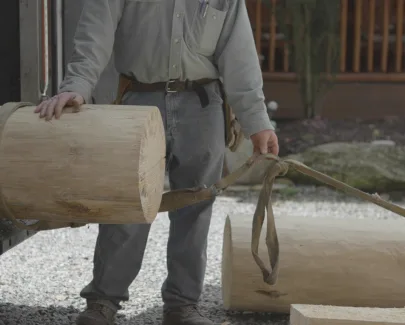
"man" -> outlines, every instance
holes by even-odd
[[[157,106],[161,111],[166,131],[167,151],[167,168],[172,189],[176,189],[213,184],[220,179],[225,151],[223,103],[218,78],[222,79],[227,99],[240,123],[245,136],[251,139],[256,152],[278,154],[278,141],[266,112],[262,90],[262,77],[249,20],[244,0],[135,0],[86,0],[77,29],[74,41],[74,52],[67,69],[67,73],[58,95],[40,104],[34,111],[46,120],[60,117],[65,106],[80,105],[91,101],[92,92],[113,51],[115,55],[115,67],[127,82],[132,79],[122,100],[123,104]],[[209,201],[168,213],[171,222],[167,251],[167,263],[168,275],[162,287],[162,296],[164,304],[163,325],[207,325],[214,324],[200,313],[197,306],[202,291],[206,264],[206,247],[213,202]],[[94,258],[93,280],[81,291],[81,296],[87,300],[87,309],[78,316],[76,324],[95,325],[112,325],[116,312],[121,308],[120,303],[129,299],[128,289],[140,270],[150,225],[100,225]]]

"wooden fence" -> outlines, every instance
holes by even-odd
[[[338,84],[324,102],[323,115],[331,117],[347,117],[351,116],[362,117],[380,117],[388,115],[405,115],[405,0],[341,0],[339,23],[340,43],[340,55],[338,65],[338,72],[334,79]],[[280,111],[276,115],[283,117],[303,117],[303,110],[296,84],[296,76],[285,38],[279,24],[269,5],[276,6],[282,0],[246,0],[248,10],[255,38],[257,50],[261,62],[266,99],[279,101]],[[296,92],[296,99],[292,99],[292,92]],[[347,97],[345,101],[340,100],[343,96]],[[384,112],[380,109],[384,104]],[[367,95],[369,100],[363,99]]]

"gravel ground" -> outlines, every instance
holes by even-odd
[[[93,249],[97,233],[96,225],[75,229],[65,229],[39,233],[0,257],[0,325],[72,325],[78,312],[84,307],[84,301],[77,295],[82,288],[91,278]],[[246,313],[226,313],[221,309],[220,274],[222,237],[224,221],[227,214],[244,213],[253,213],[257,193],[235,192],[219,198],[216,203],[209,239],[209,258],[205,290],[202,300],[203,311],[210,315],[215,322],[222,323],[228,321],[233,325],[268,324],[284,325],[288,323],[286,316],[275,316]],[[124,304],[124,308],[119,315],[117,324],[160,324],[161,313],[160,286],[166,274],[165,265],[165,252],[169,223],[166,215],[161,213],[153,225],[142,270],[130,289],[130,301]],[[325,188],[300,187],[275,193],[274,198],[274,209],[276,217],[287,215],[298,215],[302,217],[321,217],[326,216],[340,218],[371,218],[380,219],[397,218],[397,216],[377,206],[357,200]],[[404,196],[396,194],[399,204],[405,205]]]

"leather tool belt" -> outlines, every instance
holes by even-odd
[[[137,92],[161,92],[172,93],[186,91],[195,91],[199,97],[203,108],[209,104],[209,98],[204,86],[212,82],[219,82],[221,91],[221,95],[223,99],[223,107],[225,123],[225,135],[226,147],[232,151],[236,151],[243,139],[241,128],[227,101],[223,85],[218,79],[203,79],[191,81],[170,80],[166,82],[161,82],[149,84],[140,82],[134,79],[121,74],[119,80],[117,92],[117,96],[113,104],[120,105],[123,97],[128,91]]]
[[[142,83],[132,78],[128,77],[124,75],[120,75],[119,87],[118,91],[121,92],[121,100],[123,95],[128,91],[139,92],[158,92],[173,93],[187,91],[195,91],[199,97],[202,107],[206,107],[209,103],[209,99],[204,87],[204,85],[217,81],[216,79],[203,79],[192,81],[188,80],[184,81],[176,80],[170,80],[166,82],[149,83]]]

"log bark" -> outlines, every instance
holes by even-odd
[[[280,247],[280,265],[278,281],[273,287],[264,283],[260,270],[254,261],[251,251],[251,242],[252,217],[245,215],[227,218],[224,230],[222,268],[222,291],[224,307],[230,310],[237,310],[263,312],[289,313],[291,304],[317,304],[326,305],[393,308],[405,306],[405,283],[404,279],[405,261],[405,220],[367,220],[284,217],[276,218],[276,224]],[[266,261],[268,260],[265,242],[266,232],[262,231],[259,254]]]
[[[350,325],[401,325],[405,324],[405,308],[369,308],[353,307],[335,306],[313,305],[306,305],[299,304],[291,306],[290,321],[290,325],[343,325],[341,324]]]
[[[59,120],[45,121],[32,111],[36,108],[32,106],[21,107],[8,116],[1,119],[3,130],[1,134],[0,153],[0,175],[1,197],[3,201],[3,213],[9,211],[16,219],[26,219],[94,223],[151,223],[156,217],[161,201],[164,185],[165,159],[165,137],[162,119],[157,107],[105,105],[83,105],[79,114],[67,110]],[[3,113],[13,104],[7,104],[0,108]]]

